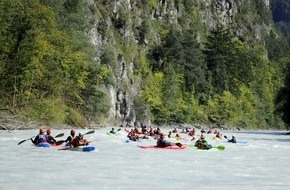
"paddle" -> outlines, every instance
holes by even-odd
[[[213,147],[211,148],[216,148],[220,150],[224,150],[225,148],[225,146],[219,145],[221,146]]]
[[[59,145],[60,145],[64,143],[65,141],[66,140],[62,140],[58,141],[54,144]],[[90,131],[89,131],[83,134],[84,135],[92,134],[96,131],[92,130]]]
[[[35,137],[34,135],[33,137],[26,139],[23,140],[18,143],[18,145],[22,144],[22,143]],[[57,135],[53,138],[57,138],[65,135],[64,134],[64,133],[61,133]]]
[[[182,147],[182,144],[180,143],[175,143],[175,145],[179,146],[177,147]]]
[[[22,143],[35,137],[35,136],[32,137],[27,139],[21,140],[23,141],[18,142],[18,145],[22,144]]]
[[[225,138],[228,140],[229,140],[225,134],[224,137]]]
[[[61,133],[57,135],[53,138],[56,138],[64,136],[64,133]]]

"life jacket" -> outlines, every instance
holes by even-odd
[[[44,142],[47,142],[47,138],[45,134],[39,134],[39,136],[37,144]]]
[[[190,136],[194,136],[195,134],[195,132],[193,131],[191,131],[187,134]]]
[[[79,139],[78,142],[78,146],[84,146],[85,144],[84,139]]]
[[[204,142],[202,140],[198,140],[197,142],[197,146],[196,144],[197,148],[202,149],[204,148]]]
[[[67,143],[72,144],[76,137],[76,135],[74,136],[70,135],[70,142]]]

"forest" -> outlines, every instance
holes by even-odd
[[[0,0],[0,109],[8,109],[26,119],[48,124],[61,124],[66,123],[84,128],[90,122],[105,122],[110,112],[110,97],[103,89],[116,84],[115,75],[118,61],[114,51],[116,49],[123,54],[126,60],[134,60],[134,78],[142,78],[139,93],[133,97],[137,121],[150,121],[155,124],[209,123],[250,129],[254,128],[265,129],[289,129],[290,121],[289,109],[290,103],[290,71],[289,0],[270,1],[272,11],[265,11],[265,7],[255,2],[253,7],[244,8],[243,12],[254,12],[256,21],[274,23],[274,27],[267,36],[263,36],[263,43],[246,36],[237,36],[233,29],[221,23],[216,27],[205,32],[204,35],[198,36],[196,30],[204,30],[197,15],[196,1],[183,1],[176,3],[188,16],[196,19],[190,27],[177,27],[173,25],[157,25],[151,20],[145,18],[140,27],[139,44],[132,41],[125,43],[117,29],[121,28],[128,24],[128,15],[120,10],[121,17],[112,20],[113,26],[108,27],[105,22],[99,22],[98,28],[103,37],[112,32],[118,40],[114,43],[103,43],[101,48],[96,51],[87,33],[94,27],[92,19],[88,19],[88,12],[93,15],[100,12],[102,16],[109,16],[110,12],[106,8],[106,1],[95,1],[94,7],[83,0]],[[136,0],[136,4],[151,11],[157,5],[155,0],[148,1]],[[152,33],[152,28],[158,28],[161,43],[145,42],[155,37]],[[235,16],[235,23],[240,23],[243,19]],[[187,20],[179,20],[181,26]]]

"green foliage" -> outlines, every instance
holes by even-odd
[[[41,99],[36,99],[32,102],[30,106],[20,111],[20,113],[24,115],[24,116],[33,120],[35,120],[45,124],[56,124],[54,123],[60,124],[65,123],[66,117],[67,119],[66,111],[67,107],[61,99],[53,98],[43,98]]]
[[[215,95],[213,99],[208,102],[208,115],[213,117],[217,119],[219,123],[224,124],[246,128],[252,127],[258,125],[256,118],[257,113],[254,105],[255,103],[255,97],[247,87],[241,85],[240,93],[237,97],[232,94],[228,91],[224,91],[223,95]]]
[[[277,96],[275,100],[277,106],[276,109],[276,111],[279,115],[280,113],[283,120],[286,124],[287,125],[287,129],[290,129],[290,117],[289,113],[290,107],[290,58],[288,55],[288,57],[280,61],[283,61],[285,66],[287,67],[286,72],[285,81],[283,81],[284,86],[282,86],[277,94]]]
[[[287,40],[288,41],[288,45],[290,45],[290,32],[289,27],[290,29],[290,2],[287,0],[270,0],[271,9],[273,14],[273,18],[275,25],[276,29],[281,32]]]
[[[85,1],[74,1],[70,0],[54,1],[41,0],[42,4],[37,0],[19,1],[15,0],[9,1],[3,0],[0,6],[0,28],[1,32],[0,43],[1,41],[0,54],[1,64],[0,68],[1,88],[0,92],[2,105],[9,106],[18,111],[27,113],[28,118],[42,121],[46,123],[55,123],[68,121],[73,124],[85,126],[85,117],[82,115],[85,111],[88,103],[91,96],[82,96],[94,86],[99,85],[108,80],[110,73],[105,67],[94,68],[92,61],[94,51],[84,31],[89,28],[85,18],[86,10]],[[66,119],[66,109],[72,109],[70,119]],[[98,79],[88,83],[88,76],[98,76],[93,79]],[[110,110],[105,105],[103,110],[95,110],[106,114],[105,109]],[[97,101],[106,102],[104,97],[95,100]],[[53,105],[60,105],[59,110]],[[3,10],[7,10],[7,14],[3,14]]]
[[[75,125],[85,127],[88,120],[103,122],[109,116],[110,102],[105,88],[114,84],[113,76],[118,70],[120,61],[125,68],[130,63],[134,67],[132,72],[127,73],[137,91],[142,91],[133,98],[137,120],[150,120],[156,124],[205,122],[212,115],[223,124],[240,126],[245,128],[258,127],[283,127],[280,116],[287,122],[288,96],[288,70],[289,58],[285,57],[289,54],[289,48],[284,39],[280,37],[278,32],[271,30],[268,38],[264,38],[262,31],[261,40],[265,40],[265,46],[257,46],[256,32],[252,32],[255,25],[270,25],[270,16],[264,1],[243,1],[244,5],[237,1],[238,8],[230,28],[219,27],[211,31],[205,36],[205,27],[201,18],[200,9],[209,8],[205,2],[185,0],[177,1],[136,0],[130,4],[138,13],[128,11],[124,3],[118,5],[116,14],[109,11],[110,2],[106,1],[95,1],[89,5],[86,0],[0,0],[0,103],[2,107],[10,107],[32,119],[49,124],[66,122]],[[284,0],[271,1],[271,7],[275,16],[283,15],[284,18],[274,17],[278,30],[288,37],[289,22],[287,5],[290,4]],[[101,47],[94,49],[87,34],[95,26],[102,39]],[[178,10],[177,22],[172,22],[172,16],[167,10]],[[281,92],[277,98],[277,107],[274,101],[276,93]],[[124,91],[131,88],[127,85],[122,85]],[[127,31],[131,32],[135,35],[127,37]],[[238,36],[240,40],[234,37],[233,30]],[[200,50],[202,45],[205,51]]]
[[[232,39],[233,37],[228,29],[222,26],[221,26],[216,29],[211,31],[210,32],[207,38],[207,41],[204,46],[204,52],[206,56],[206,60],[208,69],[209,70],[208,75],[210,76],[211,80],[211,84],[214,88],[214,93],[222,94],[224,90],[229,90],[229,86],[230,86],[229,82],[230,74],[228,71],[228,67],[230,67],[231,61],[231,53],[233,49],[233,45]]]
[[[278,35],[278,33],[274,33],[274,31],[271,31],[269,37],[268,35],[265,39],[266,42],[265,45],[268,51],[268,56],[271,61],[274,61],[282,57],[287,56],[288,53],[289,55],[289,46],[286,39],[281,35]],[[290,32],[289,34],[289,38],[286,36],[289,40],[290,38]],[[290,26],[289,27],[290,29]]]
[[[73,108],[69,108],[71,109],[68,109],[67,114],[66,123],[68,123],[68,124],[84,128],[87,127],[88,123],[87,124],[87,119],[82,115],[84,114],[81,114],[79,110]]]

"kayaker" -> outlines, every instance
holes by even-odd
[[[218,132],[215,137],[216,138],[222,139],[222,134],[221,136],[220,132]]]
[[[192,129],[194,130],[189,131],[188,135],[191,136],[195,136],[195,132],[196,132],[194,128]]]
[[[181,138],[178,132],[175,137],[175,139],[179,141]]]
[[[39,129],[39,133],[34,139],[34,141],[31,137],[31,140],[34,145],[38,145],[38,144],[43,142],[47,142],[47,139],[45,134],[44,133],[44,129],[42,128]]]
[[[236,143],[236,138],[233,134],[232,136],[232,139],[228,140],[228,142],[235,143]]]
[[[52,144],[56,143],[56,141],[53,136],[49,135],[51,134],[51,129],[49,129],[46,131],[47,135],[46,133],[46,138],[48,143]]]
[[[116,132],[114,128],[111,128],[113,129],[109,132],[112,134],[116,134]]]
[[[161,133],[159,138],[157,140],[157,147],[167,147],[172,145],[175,144],[166,140],[165,139],[165,135],[162,133]]]
[[[171,132],[176,133],[178,132],[177,129],[178,128],[173,128],[175,129]]]
[[[169,131],[168,136],[168,138],[171,138],[172,133],[173,132]]]
[[[205,139],[205,136],[202,134],[201,133],[200,139],[195,142],[195,147],[197,147],[199,149],[206,149],[207,150],[212,148],[212,144],[211,146]]]
[[[149,132],[149,136],[155,136],[155,132],[153,127],[150,127]]]
[[[132,130],[128,133],[127,138],[128,136],[129,140],[133,141],[137,141],[138,137],[135,132],[134,129],[130,129]]]
[[[71,144],[76,137],[75,132],[75,130],[73,129],[71,129],[70,133],[70,137],[69,135],[65,141],[66,144],[69,145]]]
[[[74,138],[74,139],[70,145],[72,147],[85,146],[89,144],[87,140],[83,138],[83,134],[81,133],[80,132],[76,138]]]
[[[161,133],[161,129],[160,128],[156,128],[154,131],[155,136],[156,135],[160,135]]]

